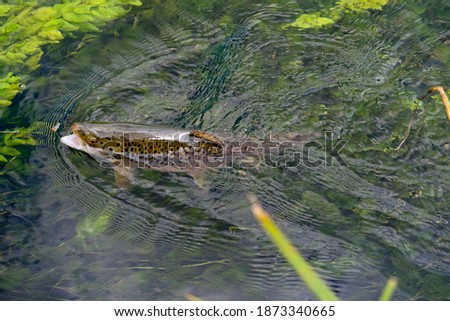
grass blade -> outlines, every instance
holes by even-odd
[[[317,298],[324,301],[337,301],[339,299],[299,253],[274,223],[267,212],[264,211],[257,201],[255,197],[251,196],[248,198],[252,204],[251,209],[253,214],[282,253],[303,280],[312,293],[314,293]]]
[[[393,277],[391,277],[386,284],[384,289],[380,297],[380,301],[387,301],[391,300],[392,297],[395,290],[397,286],[398,282],[397,278]]]

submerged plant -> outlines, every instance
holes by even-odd
[[[341,0],[336,3],[336,7],[333,7],[337,10],[341,12],[361,12],[366,11],[370,9],[381,10],[383,6],[387,4],[388,0]]]
[[[315,12],[317,13],[307,14],[303,14],[298,17],[295,22],[292,23],[285,26],[285,27],[289,27],[290,26],[299,28],[303,29],[312,28],[320,28],[320,27],[333,24],[335,22],[332,18],[322,17],[320,12]]]
[[[67,35],[71,35],[75,32],[97,32],[109,22],[128,13],[127,6],[138,6],[142,4],[139,0],[65,0],[61,3],[50,6],[38,7],[38,1],[26,1],[15,4],[0,4],[0,63],[3,67],[0,71],[0,108],[10,105],[11,101],[20,90],[20,77],[24,82],[27,77],[23,76],[16,76],[21,74],[25,75],[39,67],[39,63],[44,52],[43,49],[46,45],[59,43]]]
[[[341,18],[345,13],[358,13],[366,11],[370,9],[377,10],[381,10],[383,6],[387,4],[388,0],[343,0],[336,2],[334,7],[310,14],[302,14],[293,22],[282,27],[282,28],[295,27],[303,29],[312,28],[318,28],[333,24]]]
[[[2,163],[6,164],[4,166],[0,165],[0,175],[5,174],[6,172],[6,167],[9,163],[13,162],[16,158],[22,154],[19,146],[23,146],[25,145],[32,146],[37,145],[35,141],[31,136],[32,128],[21,128],[14,130],[10,131],[6,131],[0,132],[0,164]]]
[[[10,105],[12,100],[21,90],[20,78],[16,76],[14,76],[12,72],[9,72],[5,77],[0,79],[0,107],[5,107]]]

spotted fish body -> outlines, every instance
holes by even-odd
[[[223,167],[227,165],[227,159],[223,142],[213,135],[197,130],[175,129],[158,126],[127,123],[84,123],[75,123],[72,127],[73,134],[61,138],[62,142],[72,148],[84,151],[99,161],[104,165],[114,167],[124,167],[154,169],[162,171],[187,171],[195,169],[214,167]]]

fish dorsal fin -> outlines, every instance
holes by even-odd
[[[192,136],[198,138],[203,139],[216,144],[223,145],[223,142],[218,138],[210,134],[206,133],[202,131],[197,130],[193,130],[191,133]]]

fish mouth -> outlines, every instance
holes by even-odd
[[[78,150],[83,150],[85,149],[85,145],[83,141],[76,135],[74,134],[70,134],[72,135],[69,135],[61,137],[61,142],[71,148]]]

